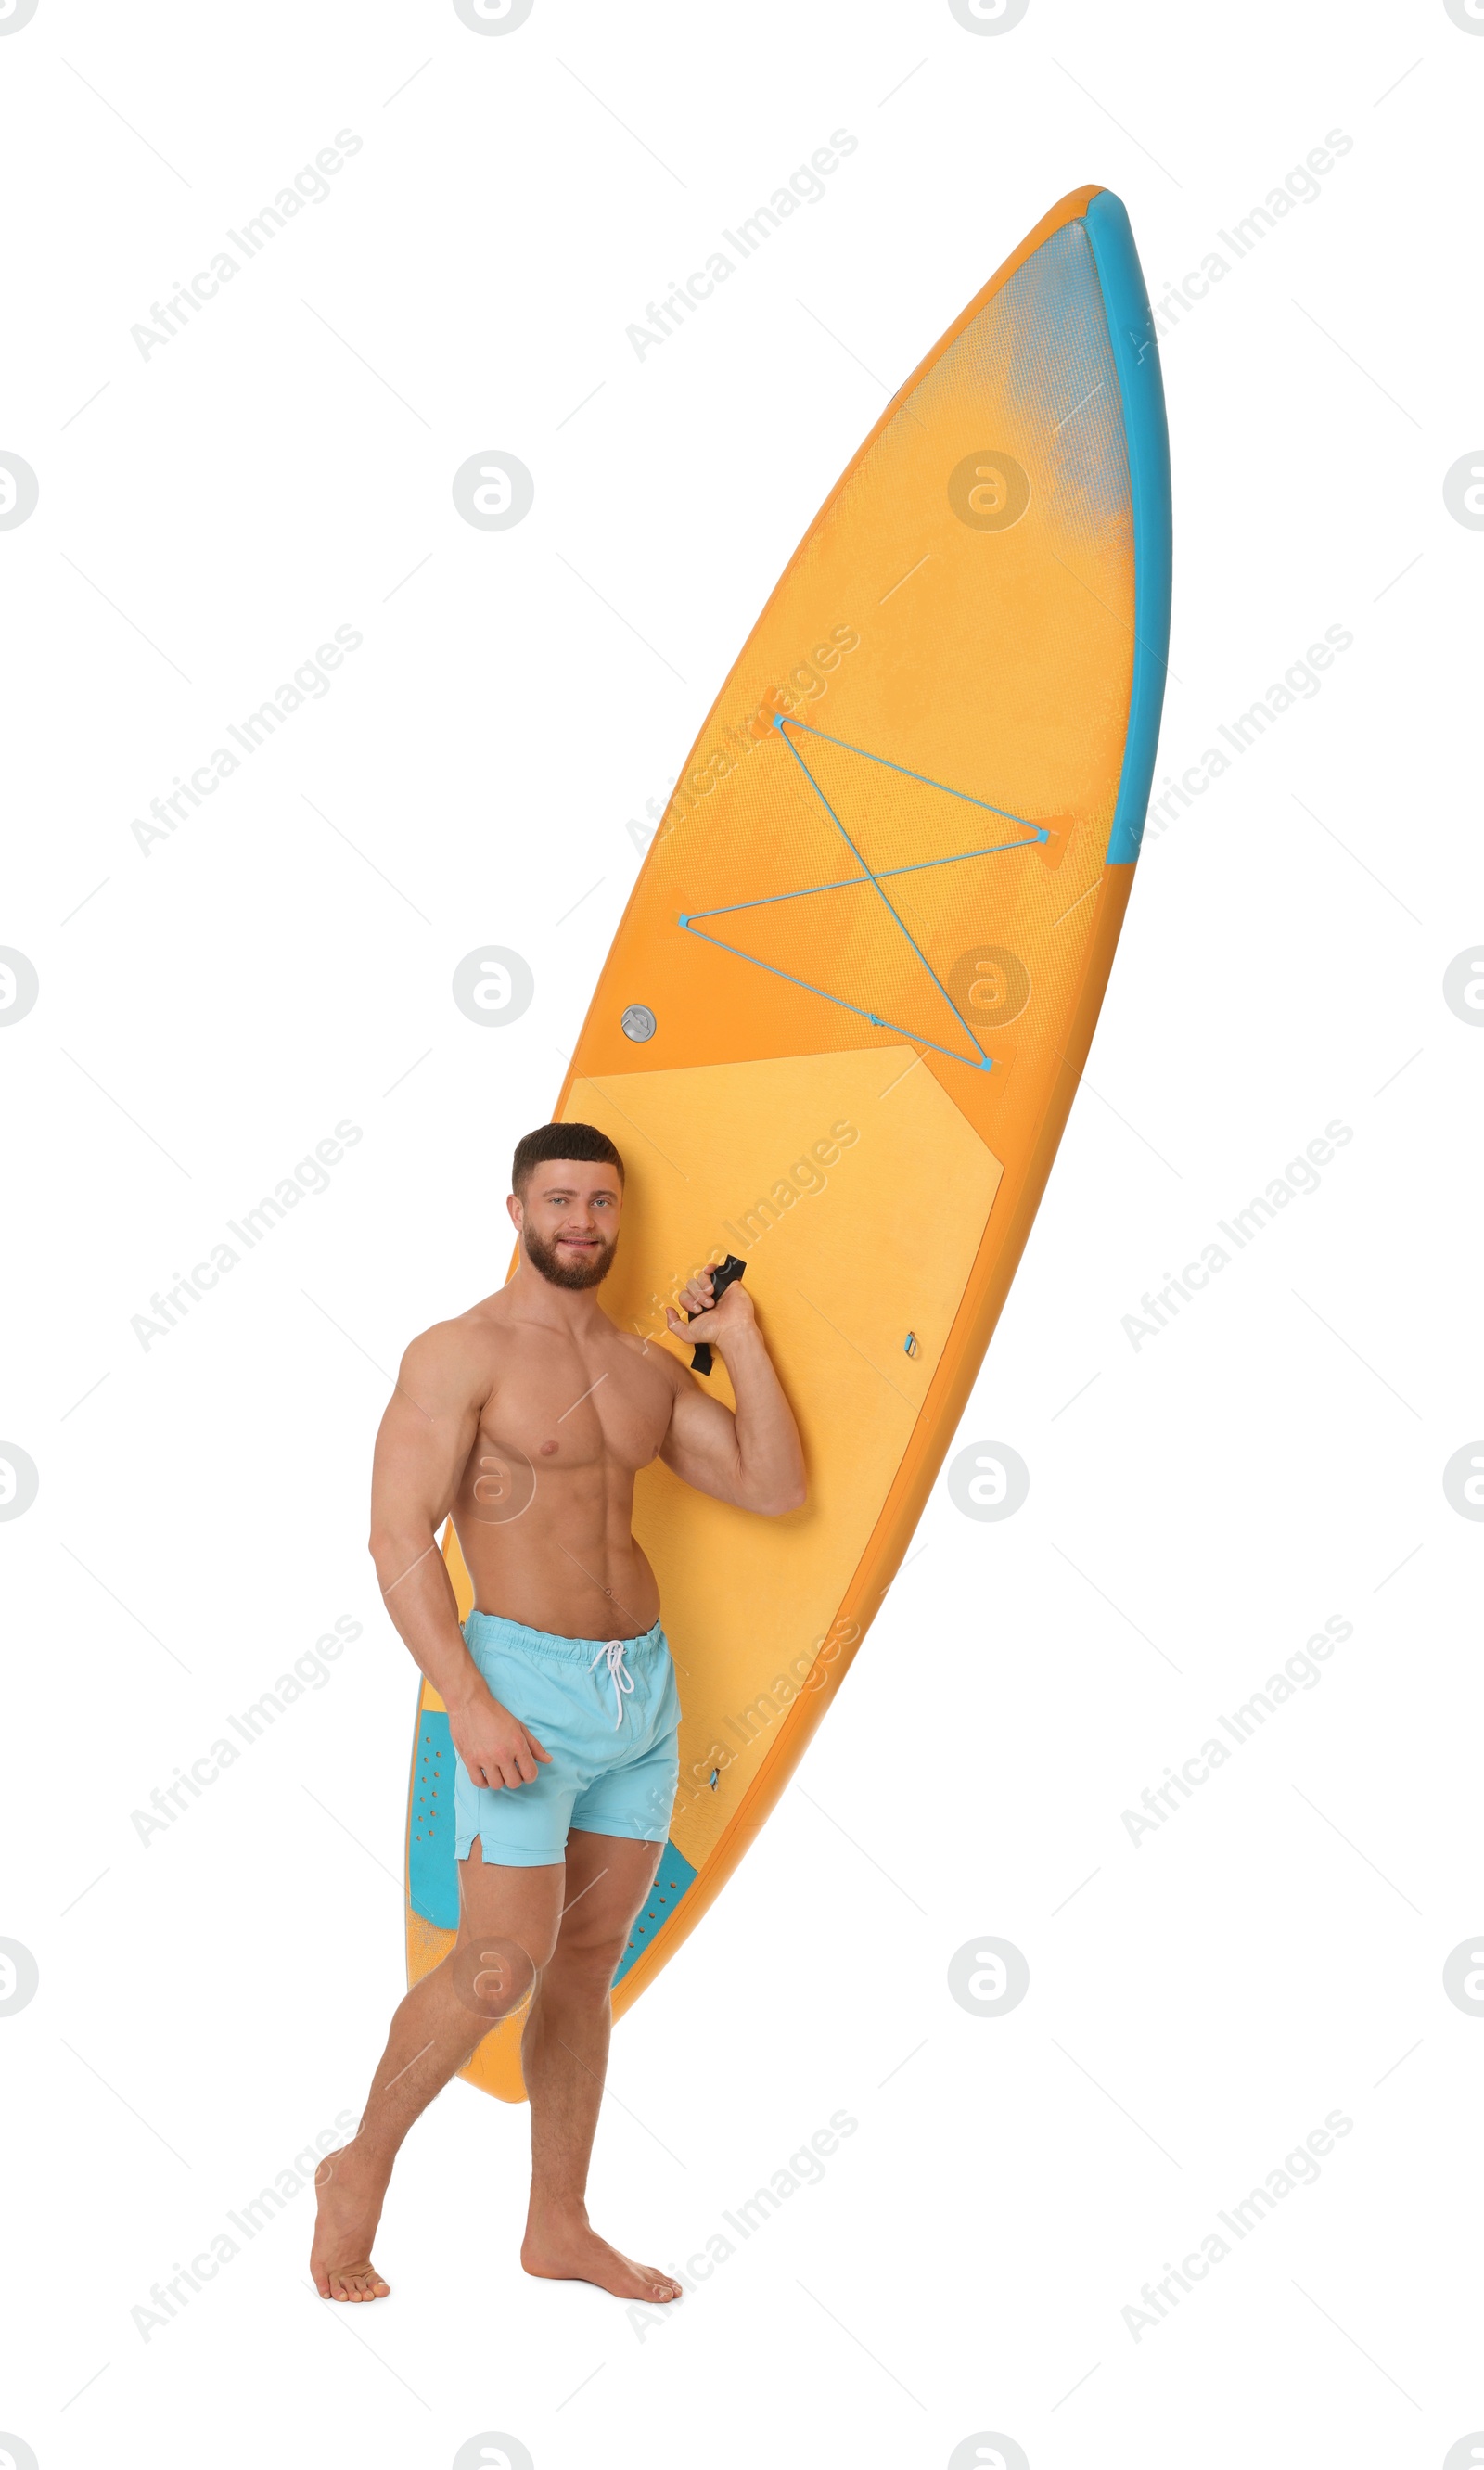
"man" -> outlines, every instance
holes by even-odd
[[[355,2139],[322,2165],[312,2271],[321,2296],[360,2301],[388,2294],[369,2253],[395,2155],[409,2126],[496,2024],[534,1988],[521,2050],[531,2112],[532,2178],[522,2261],[531,2274],[589,2280],[629,2301],[679,2297],[676,2281],[621,2254],[589,2225],[584,2194],[609,2045],[611,1982],[658,1867],[678,1779],[678,1697],[654,1573],[631,1531],[634,1477],[659,1455],[679,1479],[737,1507],[777,1516],[805,1502],[800,1440],[742,1282],[712,1302],[709,1270],[688,1283],[665,1315],[670,1332],[723,1355],[737,1403],[734,1415],[669,1351],[615,1328],[595,1293],[614,1261],[623,1202],[624,1164],[611,1141],[592,1126],[546,1125],[518,1143],[507,1207],[520,1238],[519,1267],[510,1283],[455,1319],[435,1325],[408,1347],[376,1443],[370,1548],[391,1619],[447,1708],[455,1753],[455,1810],[461,1918],[455,1948],[401,2002]],[[475,1608],[462,1631],[436,1533],[450,1515],[475,1587]]]

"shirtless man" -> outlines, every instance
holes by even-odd
[[[723,1355],[737,1403],[734,1415],[668,1351],[617,1329],[596,1298],[617,1246],[625,1170],[616,1149],[592,1126],[545,1126],[517,1145],[508,1210],[520,1237],[519,1269],[506,1287],[410,1344],[376,1441],[370,1548],[390,1618],[448,1710],[453,1746],[461,1921],[454,1948],[399,2005],[356,2138],[321,2165],[311,2270],[321,2296],[360,2301],[388,2295],[370,2250],[395,2155],[414,2119],[535,1985],[521,2048],[531,2116],[532,2179],[521,2261],[532,2275],[588,2280],[627,2300],[666,2301],[682,2295],[674,2279],[623,2256],[589,2225],[584,2191],[608,2056],[611,1983],[658,1867],[677,1783],[679,1702],[654,1573],[630,1530],[635,1476],[658,1455],[680,1480],[740,1508],[777,1516],[805,1502],[800,1439],[741,1282],[712,1305],[709,1270],[684,1287],[667,1327]],[[475,1608],[462,1631],[436,1533],[450,1515],[475,1587]]]

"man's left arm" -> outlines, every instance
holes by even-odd
[[[669,1331],[688,1343],[708,1342],[724,1359],[736,1401],[735,1413],[703,1391],[687,1372],[677,1365],[675,1399],[669,1427],[659,1455],[678,1477],[702,1492],[765,1515],[778,1515],[804,1505],[807,1495],[802,1451],[797,1425],[768,1353],[750,1295],[739,1281],[727,1288],[717,1305],[711,1302],[712,1272],[706,1270],[687,1285],[679,1297],[690,1319],[667,1306]]]

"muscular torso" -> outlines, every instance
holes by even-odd
[[[454,1499],[452,1518],[480,1609],[556,1634],[584,1639],[638,1636],[652,1626],[660,1615],[659,1585],[631,1530],[634,1477],[656,1456],[669,1427],[678,1365],[658,1344],[645,1345],[601,1317],[581,1343],[547,1326],[523,1320],[498,1295],[463,1317],[472,1352],[489,1363],[491,1385]]]

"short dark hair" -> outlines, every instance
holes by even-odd
[[[594,1126],[582,1123],[551,1123],[527,1133],[517,1144],[513,1157],[512,1181],[514,1192],[522,1199],[530,1175],[536,1167],[552,1160],[570,1159],[615,1166],[621,1185],[626,1178],[622,1156],[609,1137]]]

